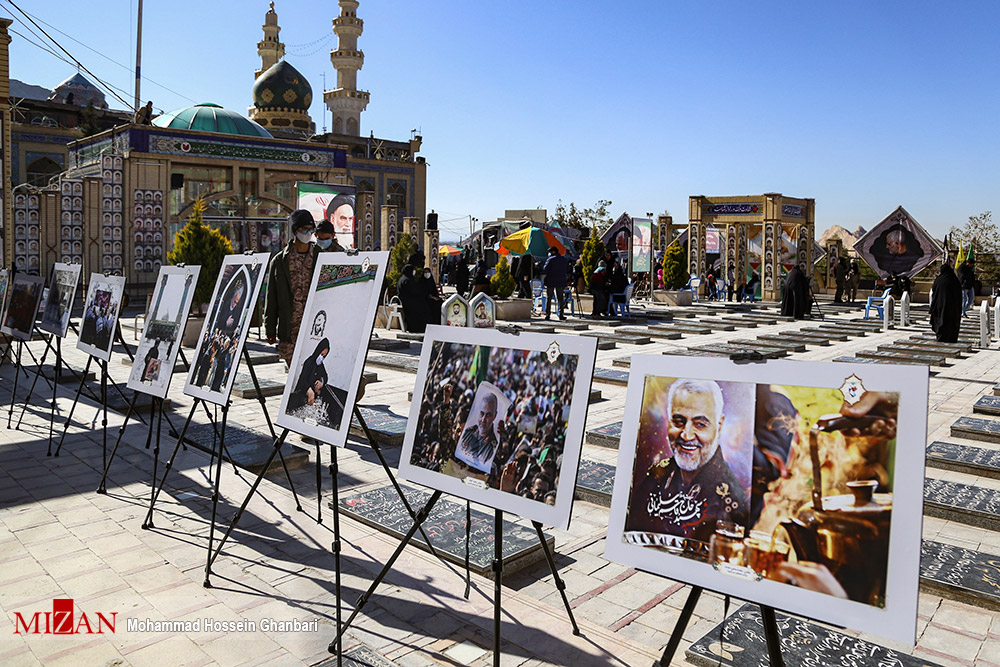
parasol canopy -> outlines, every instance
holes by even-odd
[[[456,255],[461,254],[461,249],[446,244],[439,246],[439,256]]]
[[[547,257],[550,246],[557,247],[562,255],[568,254],[564,244],[554,235],[549,231],[534,227],[529,227],[513,233],[499,241],[497,250],[502,256],[511,253],[517,255],[529,254],[537,258]]]

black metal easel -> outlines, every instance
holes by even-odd
[[[8,413],[7,428],[11,429],[12,416],[18,385],[18,381],[19,375],[18,371],[22,369],[21,361],[24,344],[23,340],[17,339],[18,347],[16,358],[15,374],[14,379],[14,384],[12,388],[9,408]]]
[[[653,667],[668,667],[681,642],[683,634],[688,624],[703,590],[701,586],[692,586],[691,590],[660,660],[654,663]],[[778,632],[774,609],[768,605],[759,604],[761,611],[769,659],[770,667],[784,667],[780,644],[780,633]],[[723,617],[723,626],[727,620]]]
[[[328,647],[328,652],[340,654],[342,636],[363,608],[398,558],[427,518],[443,492],[439,490],[435,490],[423,508],[416,513],[413,527],[406,534],[365,593],[360,596],[353,612],[339,629],[337,635]],[[503,511],[496,509],[495,514],[494,537],[495,548],[492,569],[494,574],[494,666],[500,666],[500,657],[502,573]],[[540,524],[533,522],[557,588],[560,593],[573,628],[574,635],[581,635],[565,592],[565,584],[559,575],[552,556],[544,539]]]
[[[36,371],[27,395],[24,401],[19,418],[14,428],[15,430],[19,429],[28,405],[32,396],[39,377],[40,376],[44,377],[43,369],[49,350],[53,348],[47,340],[47,345],[40,361],[36,366]],[[10,428],[10,420],[8,420],[8,428]],[[14,399],[12,393],[12,405]],[[55,391],[54,385],[52,390]]]

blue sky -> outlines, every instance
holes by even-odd
[[[414,128],[422,133],[428,168],[428,207],[438,210],[447,230],[468,230],[468,215],[483,220],[501,216],[505,208],[554,208],[559,200],[589,207],[598,199],[611,199],[613,214],[670,211],[678,221],[686,220],[687,196],[777,192],[816,199],[817,233],[832,225],[871,227],[901,204],[936,237],[975,214],[998,208],[1000,135],[997,130],[1000,2],[598,2],[594,1],[504,2],[362,0],[357,14],[366,22],[359,44],[367,55],[358,86],[371,92],[371,103],[362,118],[362,133],[405,140]],[[175,93],[145,81],[142,96],[163,111],[206,100],[246,113],[267,1],[228,3],[177,1],[144,3],[143,74]],[[78,1],[16,2],[99,77],[132,93],[132,73],[54,30],[60,30],[122,65],[133,65],[136,0],[105,0],[80,13]],[[324,120],[320,89],[336,85],[328,54],[336,45],[330,22],[340,11],[335,1],[276,1],[288,60],[310,80],[314,90],[313,119],[321,130]],[[10,76],[50,88],[77,70],[13,35]],[[0,0],[0,14],[21,17],[5,0]],[[34,41],[20,22],[11,28]]]

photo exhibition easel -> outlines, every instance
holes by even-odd
[[[59,456],[66,436],[72,422],[72,418],[82,393],[86,389],[91,398],[101,403],[103,412],[102,421],[104,449],[103,467],[106,471],[109,464],[106,448],[107,440],[107,388],[109,380],[112,387],[124,401],[128,400],[124,393],[108,372],[108,362],[89,354],[88,359],[80,379],[79,385],[58,442],[54,456]],[[101,369],[101,393],[99,397],[85,384],[92,364],[96,357]],[[126,344],[118,322],[116,324],[115,338],[123,347],[127,355],[134,360],[133,355]],[[135,410],[135,395],[125,414],[125,424],[133,413],[145,425],[145,420]],[[50,442],[50,451],[48,455],[52,455]],[[75,373],[71,368],[67,367],[70,371]],[[119,432],[124,429],[124,423]]]
[[[337,635],[327,648],[329,652],[339,654],[343,635],[367,603],[405,548],[430,514],[434,506],[443,494],[441,490],[435,490],[424,506],[416,515],[414,524],[404,537],[365,593],[360,596],[352,613],[340,628]],[[494,573],[494,648],[494,666],[499,667],[500,663],[502,574],[503,566],[502,556],[503,542],[503,511],[496,508],[494,527],[494,557],[491,568]],[[561,596],[575,635],[580,636],[580,632],[565,592],[565,584],[559,575],[552,555],[545,540],[540,522],[533,521],[539,541],[553,577],[555,585]]]

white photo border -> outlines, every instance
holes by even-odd
[[[870,633],[912,645],[916,639],[919,568],[923,512],[924,465],[927,430],[928,367],[916,365],[891,365],[775,360],[760,364],[739,364],[723,358],[697,358],[661,355],[633,355],[604,555],[609,560],[679,581],[825,622]],[[862,380],[866,390],[899,393],[893,498],[885,605],[881,608],[812,591],[771,580],[750,581],[718,572],[704,563],[624,543],[622,537],[629,498],[637,436],[646,378],[652,376],[813,387],[839,388],[852,373]]]
[[[82,334],[88,306],[95,295],[95,291],[99,283],[104,284],[109,284],[114,288],[118,289],[118,302],[114,318],[114,324],[115,328],[110,337],[108,347],[104,349],[85,343],[78,338],[77,349],[106,362],[110,361],[112,350],[116,340],[116,335],[118,328],[120,315],[124,300],[124,292],[126,281],[124,276],[105,275],[98,273],[91,273],[87,294],[84,301],[84,307],[79,329]]]
[[[597,339],[567,334],[505,333],[495,329],[429,325],[426,330],[400,459],[399,472],[401,478],[436,490],[556,528],[568,529],[583,443],[584,432],[597,349]],[[497,348],[544,351],[554,342],[558,344],[562,354],[578,355],[578,360],[561,467],[559,471],[560,482],[554,506],[490,488],[480,489],[448,475],[410,464],[433,346],[439,342],[489,346]]]

